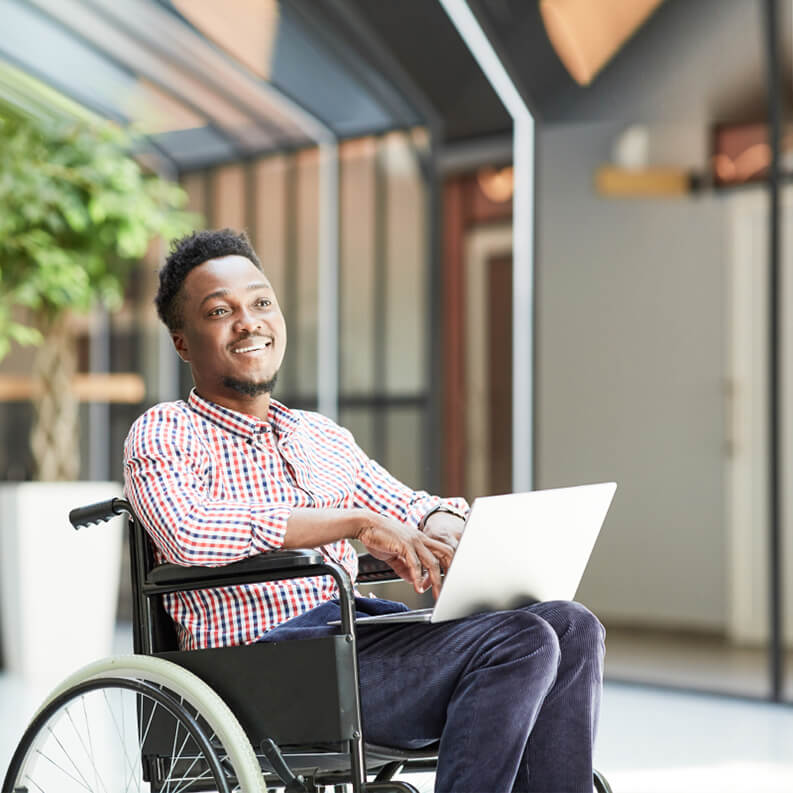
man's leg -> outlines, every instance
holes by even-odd
[[[546,697],[556,681],[560,654],[556,631],[540,616],[524,610],[477,615],[464,620],[435,624],[414,624],[398,626],[359,626],[358,646],[363,718],[366,739],[374,743],[414,749],[441,739],[435,791],[462,793],[503,793],[512,790],[530,734]],[[547,751],[557,754],[551,745]]]
[[[528,742],[525,756],[515,782],[515,790],[548,793],[552,791],[592,791],[592,751],[598,719],[602,685],[605,631],[595,616],[577,602],[556,601],[537,604],[527,608],[551,625],[558,637],[561,657],[556,682],[544,701]]]

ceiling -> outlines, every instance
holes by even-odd
[[[436,142],[447,148],[490,139],[509,139],[512,121],[437,0],[226,0],[221,4],[213,0],[1,0],[3,21],[0,45],[0,91],[7,96],[31,96],[31,76],[87,110],[123,123],[137,124],[167,167],[179,171],[311,145],[319,139],[342,139],[425,125],[433,131]],[[536,0],[468,0],[471,7],[534,115],[543,123],[670,114],[669,106],[647,99],[665,91],[679,96],[673,114],[756,115],[763,109],[762,0],[666,0],[589,87],[580,87],[570,78],[547,40]]]

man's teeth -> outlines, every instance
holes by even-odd
[[[233,350],[234,353],[237,354],[245,353],[257,350],[263,349],[269,346],[270,342],[266,342],[268,343],[259,344],[242,348],[238,348]]]

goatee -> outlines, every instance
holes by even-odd
[[[251,397],[255,397],[267,393],[272,393],[277,381],[278,371],[270,379],[258,382],[238,380],[230,377],[224,377],[222,382],[224,386],[230,388],[239,393]]]

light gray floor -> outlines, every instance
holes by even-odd
[[[600,730],[596,751],[596,766],[608,776],[616,793],[780,793],[793,790],[793,706],[779,706],[727,697],[676,692],[629,683],[606,682]],[[0,768],[4,774],[14,747],[37,703],[37,696],[17,678],[0,675]],[[128,637],[121,633],[115,649],[120,652],[129,651]],[[431,791],[431,779],[418,780],[423,791]]]

